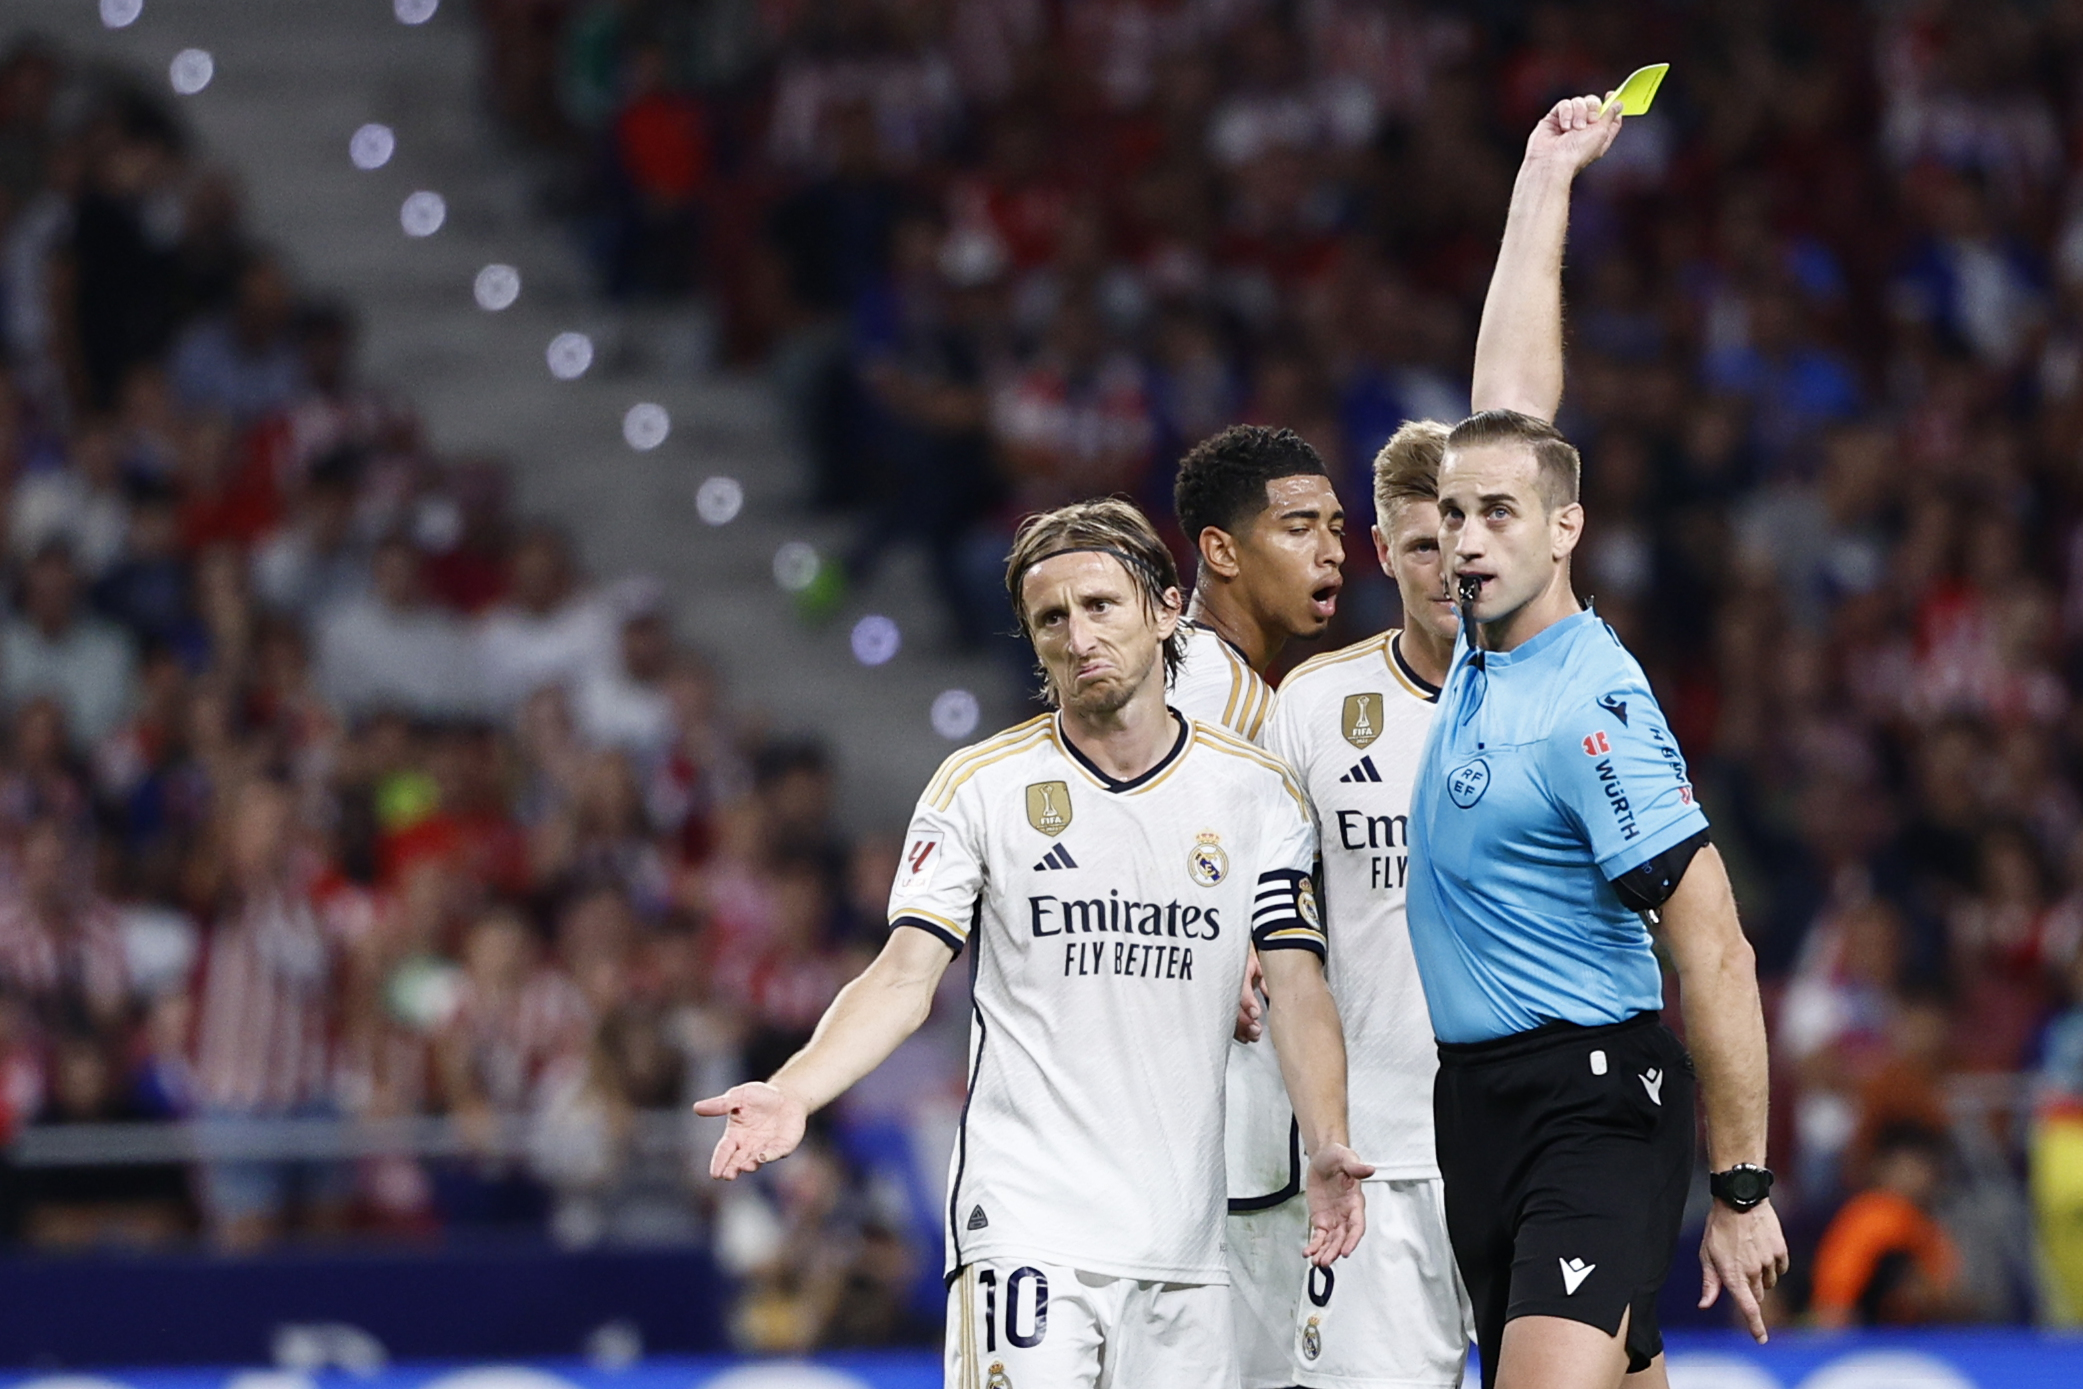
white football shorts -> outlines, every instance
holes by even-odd
[[[1295,1302],[1308,1265],[1304,1253],[1310,1235],[1306,1198],[1298,1195],[1266,1210],[1228,1213],[1225,1228],[1226,1255],[1231,1277],[1230,1293],[1242,1389],[1286,1389],[1295,1384]]]
[[[1442,1182],[1437,1178],[1366,1181],[1366,1232],[1352,1255],[1325,1269],[1310,1268],[1303,1277],[1292,1326],[1293,1382],[1311,1389],[1448,1389],[1461,1383],[1473,1327],[1472,1314],[1458,1272],[1447,1229]]]
[[[1061,1265],[1007,1260],[965,1265],[949,1289],[945,1363],[945,1389],[1234,1389],[1237,1384],[1228,1289],[1220,1284],[1174,1284],[1081,1272]]]

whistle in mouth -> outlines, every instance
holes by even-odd
[[[1458,601],[1463,605],[1473,605],[1480,597],[1480,579],[1472,575],[1462,575],[1457,577],[1458,593]]]

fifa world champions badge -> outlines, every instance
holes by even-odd
[[[1344,699],[1341,730],[1347,741],[1357,748],[1364,750],[1380,737],[1382,729],[1381,721],[1383,707],[1382,694],[1370,692],[1349,695]]]
[[[1026,789],[1026,809],[1029,822],[1033,828],[1050,837],[1058,836],[1070,825],[1073,813],[1067,783],[1060,779],[1030,784]]]

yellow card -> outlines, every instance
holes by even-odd
[[[1641,67],[1629,75],[1609,99],[1601,114],[1617,102],[1624,116],[1640,116],[1648,112],[1660,85],[1669,68],[1669,63],[1658,63]]]

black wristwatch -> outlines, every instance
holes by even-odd
[[[1710,1191],[1713,1197],[1739,1213],[1752,1209],[1767,1199],[1774,1183],[1774,1174],[1767,1168],[1752,1164],[1737,1164],[1726,1170],[1710,1174]]]

